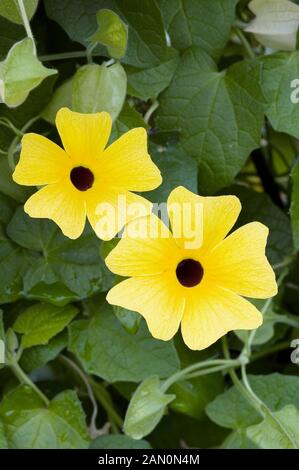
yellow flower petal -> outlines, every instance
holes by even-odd
[[[134,191],[146,191],[154,189],[161,184],[162,178],[159,170],[150,157],[147,150],[147,134],[145,128],[135,128],[126,133],[117,140],[105,150],[101,164],[102,170],[106,178],[113,182],[115,186]]]
[[[105,261],[108,268],[113,272],[119,275],[127,277],[132,276],[141,276],[158,274],[170,269],[172,259],[178,259],[180,252],[168,228],[163,224],[159,218],[152,214],[146,217],[142,217],[128,224],[123,237],[118,244],[110,253]],[[160,237],[156,236],[160,233]]]
[[[269,229],[264,225],[258,222],[254,222],[241,227],[230,235],[214,249],[207,259],[207,274],[210,280],[241,295],[256,298],[267,298],[276,295],[277,291],[277,287],[274,273],[265,255],[265,249]]]
[[[201,295],[195,295],[187,298],[181,326],[184,341],[189,348],[195,350],[201,350],[208,347],[229,331],[234,330],[247,330],[258,328],[262,323],[262,315],[251,303],[234,293],[216,286],[214,286],[204,293],[201,290]]]
[[[78,238],[82,233],[85,225],[86,215],[85,203],[79,192],[74,189],[71,185],[66,182],[63,184],[57,184],[49,185],[41,189],[30,197],[27,201],[24,207],[25,212],[30,216],[34,218],[47,218],[53,220],[61,229],[66,236],[72,239]]]
[[[92,114],[83,114],[71,111],[67,108],[61,108],[56,115],[56,125],[65,149],[67,153],[75,164],[82,166],[87,165],[92,165],[97,158],[101,155],[108,141],[110,135],[112,123],[111,117],[108,113],[104,112]]]
[[[237,219],[241,209],[241,205],[239,199],[235,196],[227,196],[205,197],[199,196],[181,186],[176,188],[171,192],[167,202],[170,219],[172,227],[175,228],[180,223],[181,213],[181,207],[183,207],[183,216],[187,214],[188,205],[194,207],[202,204],[203,208],[203,240],[202,247],[206,251],[210,249],[222,240],[232,228]],[[185,223],[189,223],[190,231],[198,232],[199,228],[195,221],[194,211],[191,211],[191,216],[193,213],[193,218]],[[187,236],[177,240],[179,246],[183,246],[188,240]]]
[[[87,208],[87,215],[90,223],[98,237],[103,240],[111,240],[114,236],[118,234],[123,227],[132,220],[138,217],[144,216],[150,213],[152,208],[152,204],[144,198],[128,191],[123,193],[109,192],[100,194],[96,189],[94,191],[90,191],[86,194]]]
[[[63,179],[69,170],[70,168],[70,161],[63,149],[43,136],[33,133],[27,133],[22,139],[22,143],[20,159],[13,174],[14,181],[21,185],[32,186],[30,185],[38,186],[57,182]]]
[[[111,289],[107,296],[107,301],[111,304],[117,305],[127,309],[139,312],[145,319],[152,335],[157,339],[168,340],[172,338],[178,330],[184,308],[185,300],[177,294],[171,279],[167,275],[163,275],[133,278],[128,279],[120,283]]]

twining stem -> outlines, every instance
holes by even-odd
[[[96,425],[96,421],[98,413],[98,408],[96,400],[91,386],[88,380],[88,379],[84,373],[76,363],[66,356],[65,357],[62,353],[59,357],[63,361],[71,368],[73,369],[80,378],[84,384],[86,388],[89,397],[92,404],[93,410],[89,427],[91,436],[96,438],[98,431]]]
[[[8,163],[12,171],[14,171],[15,167],[14,155],[16,151],[17,145],[19,144],[21,136],[23,136],[26,131],[30,128],[32,124],[36,122],[40,117],[39,114],[31,119],[24,125],[20,131],[20,135],[16,135],[12,141],[9,147],[7,152],[8,158]]]
[[[20,12],[22,19],[23,24],[26,31],[27,36],[32,40],[34,51],[35,56],[36,54],[36,47],[33,34],[31,29],[29,20],[27,14],[24,4],[24,1],[22,0],[17,0]]]
[[[89,45],[86,50],[86,53],[87,61],[90,65],[93,61],[92,59],[93,51],[97,45],[97,43],[93,43],[95,44],[89,44]]]
[[[193,364],[179,371],[168,378],[161,386],[161,390],[165,392],[168,388],[176,382],[183,380],[192,373],[193,378],[199,374],[194,372],[200,370],[200,369],[204,369],[200,375],[204,375],[205,372],[212,366],[220,366],[223,368],[234,367],[242,363],[238,360],[231,360],[216,359],[214,360],[208,360]]]
[[[147,111],[144,116],[144,121],[148,124],[151,117],[154,112],[158,107],[159,106],[159,102],[156,100],[155,100]]]
[[[20,383],[25,384],[31,387],[35,392],[42,400],[45,404],[47,407],[50,403],[48,399],[43,393],[31,380],[25,373],[21,368],[18,363],[14,358],[13,356],[9,355],[7,355],[7,361],[9,366],[14,374],[20,382]]]
[[[106,389],[99,383],[95,381],[91,378],[89,378],[89,381],[93,389],[93,391],[100,404],[102,405],[106,412],[110,421],[113,425],[113,422],[118,428],[122,429],[123,425],[123,421],[122,419],[114,408],[110,402],[109,395],[107,396],[108,393]]]
[[[244,48],[247,53],[248,57],[254,59],[256,58],[255,54],[251,46],[243,32],[239,28],[235,26],[233,29],[236,34],[239,38]]]

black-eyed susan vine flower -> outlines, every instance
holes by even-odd
[[[153,336],[159,339],[168,340],[174,336],[181,324],[182,335],[185,342],[191,349],[205,349],[230,330],[243,329],[255,329],[262,324],[262,316],[255,306],[243,297],[265,299],[273,296],[278,292],[274,273],[265,255],[268,227],[256,221],[245,225],[228,235],[239,215],[241,208],[240,200],[234,196],[202,197],[194,194],[183,187],[178,187],[171,192],[167,203],[172,232],[186,221],[183,216],[186,211],[191,214],[190,227],[196,231],[200,229],[194,218],[200,211],[187,210],[195,207],[202,208],[202,238],[198,247],[190,246],[190,236],[185,234],[183,228],[174,236],[162,221],[152,214],[128,224],[125,235],[106,258],[106,264],[111,271],[119,275],[129,277],[112,288],[107,295],[107,302],[138,312],[144,317]],[[131,228],[139,222],[139,237]]]
[[[24,186],[44,186],[29,198],[25,204],[24,209],[31,217],[52,219],[69,238],[75,239],[81,235],[87,218],[98,236],[103,239],[111,239],[128,222],[137,215],[129,209],[136,203],[145,214],[151,212],[151,205],[146,199],[130,191],[146,191],[154,189],[160,185],[162,180],[159,170],[152,161],[147,150],[147,135],[145,129],[137,128],[130,130],[105,149],[110,135],[112,122],[109,113],[84,114],[73,112],[66,108],[58,110],[56,118],[56,125],[64,147],[63,149],[45,137],[34,133],[24,134],[20,158],[13,175],[14,181]],[[112,208],[111,212],[101,209],[101,205]],[[105,213],[105,225],[99,222]],[[124,203],[118,204],[122,197]],[[121,210],[122,214],[117,213]]]

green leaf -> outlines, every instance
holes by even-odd
[[[87,372],[98,376],[110,382],[123,381],[139,382],[148,376],[155,374],[161,377],[166,377],[178,370],[179,366],[178,358],[172,342],[164,342],[152,338],[144,322],[140,325],[139,331],[134,335],[127,333],[113,313],[112,307],[99,297],[88,301],[88,309],[90,313],[90,318],[86,320],[79,320],[72,323],[69,327],[69,348],[78,358]]]
[[[21,289],[21,277],[25,267],[26,260],[24,251],[17,245],[8,238],[5,228],[5,226],[9,221],[12,216],[14,208],[14,204],[12,200],[0,193],[0,261],[1,265],[0,280],[0,303],[7,303],[16,300],[19,296]]]
[[[19,24],[23,24],[17,0],[1,0],[0,5],[0,15],[4,17],[12,22]],[[30,20],[34,14],[37,8],[38,4],[38,0],[25,0],[23,2],[25,9],[27,17]]]
[[[49,69],[43,66],[41,62],[37,58],[34,52],[34,47],[32,39],[27,38],[15,44],[10,50],[5,60],[0,63],[0,99],[8,106],[13,107],[18,106],[24,102],[32,89],[36,88],[46,77],[57,73],[56,69]]]
[[[87,448],[89,443],[86,428],[85,417],[80,403],[74,391],[65,391],[56,396],[47,407],[30,387],[26,386],[20,386],[5,396],[0,406],[0,417],[3,421],[5,434],[10,448],[21,449],[76,449]]]
[[[118,59],[122,58],[125,54],[127,46],[128,34],[128,27],[120,18],[116,13],[110,10],[103,9],[98,12],[96,16],[98,27],[97,31],[89,39],[90,41],[96,43],[98,42],[105,45],[110,56],[111,57]]]
[[[219,396],[207,406],[206,411],[209,417],[218,425],[236,430],[245,428],[251,425],[256,424],[260,421],[260,416],[240,393],[237,388],[234,386]],[[253,390],[260,399],[274,412],[278,411],[288,404],[292,404],[299,409],[299,397],[298,393],[299,381],[299,377],[284,375],[274,373],[263,376],[249,376],[249,381]]]
[[[32,191],[31,188],[21,186],[15,183],[12,179],[12,171],[8,163],[8,159],[4,157],[0,157],[0,189],[2,193],[10,197],[19,202],[24,202],[28,198]]]
[[[299,412],[294,405],[288,405],[277,412],[273,413],[273,416],[266,415],[265,419],[259,424],[247,428],[247,436],[261,448],[264,449],[299,449]]]
[[[111,285],[113,277],[106,268],[100,254],[100,242],[88,227],[78,240],[70,240],[64,236],[52,221],[32,219],[24,213],[23,209],[19,207],[7,227],[7,231],[11,239],[20,246],[30,251],[32,257],[23,276],[23,290],[26,297],[49,301],[59,305],[64,305],[72,300],[84,298],[102,290],[107,290]]]
[[[126,89],[127,83],[126,74],[122,66],[118,63],[108,67],[104,65],[91,64],[80,68],[76,73],[72,82],[72,96],[73,110],[84,113],[92,113],[101,111],[105,111],[109,112],[113,120],[117,118],[123,106],[126,95]]]
[[[165,394],[160,387],[161,385],[158,376],[150,376],[141,383],[136,390],[130,402],[126,415],[124,425],[124,430],[126,434],[134,439],[140,439],[150,433],[157,425],[160,421],[166,409],[166,406],[176,397],[173,395]]]
[[[146,128],[148,127],[143,118],[137,111],[126,102],[125,102],[120,114],[116,120],[113,125],[112,132],[110,138],[110,142],[112,142],[118,138],[123,134],[133,128],[138,127],[142,127]]]
[[[156,98],[164,89],[168,87],[177,67],[179,60],[177,51],[169,48],[166,55],[161,63],[150,68],[142,69],[131,66],[126,66],[125,70],[126,70],[128,78],[128,93],[131,95],[139,98],[145,100]]]
[[[78,309],[70,305],[63,307],[59,307],[49,304],[43,304],[42,303],[33,305],[20,314],[14,324],[14,330],[18,333],[23,334],[22,341],[22,345],[24,349],[37,345],[47,344],[51,338],[63,330],[78,313]]]
[[[235,18],[235,8],[238,0],[202,0],[198,1],[190,0],[160,0],[159,4],[163,17],[165,26],[170,36],[172,45],[181,51],[183,51],[192,46],[198,46],[203,50],[216,59],[219,58],[224,47],[229,38],[230,30]]]
[[[251,441],[247,436],[246,433],[246,429],[239,429],[238,431],[234,431],[228,435],[226,439],[224,441],[221,446],[222,449],[254,449],[259,447]]]
[[[167,131],[180,131],[180,143],[185,152],[197,160],[199,169],[199,192],[212,193],[227,185],[231,182],[242,167],[251,151],[260,145],[260,135],[263,118],[263,99],[259,83],[261,67],[256,61],[243,61],[233,65],[226,71],[218,72],[216,66],[212,60],[198,48],[191,48],[184,53],[169,88],[161,96],[161,104],[157,111],[157,123],[160,130]]]
[[[9,50],[14,44],[16,42],[20,40],[24,37],[24,30],[23,26],[13,24],[9,21],[4,18],[5,17],[0,16],[0,60],[4,59]]]
[[[292,171],[291,176],[293,185],[292,194],[292,199],[290,211],[291,215],[292,226],[293,234],[294,245],[297,251],[299,248],[299,161],[297,161]]]
[[[52,96],[50,101],[42,112],[41,117],[51,124],[55,125],[55,118],[57,113],[60,108],[65,107],[72,109],[72,90],[73,84],[72,78],[67,80],[55,90]]]
[[[132,439],[127,436],[118,434],[120,435],[107,435],[96,438],[91,444],[90,447],[92,449],[150,449],[151,447],[149,443],[145,440],[136,440]]]
[[[21,368],[28,372],[31,372],[42,367],[43,366],[56,358],[60,353],[67,345],[68,338],[66,333],[62,332],[54,337],[45,345],[41,345],[32,347],[25,350],[22,354],[20,362]]]
[[[196,378],[192,380],[176,382],[170,389],[170,392],[175,394],[176,398],[170,405],[170,408],[177,412],[185,414],[200,420],[205,417],[205,408],[211,401],[215,399],[217,395],[223,391],[224,382],[221,374],[213,374]]]
[[[298,95],[298,81],[296,80],[299,75],[299,52],[287,53],[282,52],[263,57],[261,59],[263,66],[262,86],[264,95],[267,103],[265,112],[274,129],[278,131],[287,133],[295,137],[299,137]]]
[[[113,309],[116,316],[122,325],[125,329],[125,330],[131,334],[136,334],[139,328],[141,320],[141,316],[137,313],[118,306],[113,306]]]
[[[143,196],[156,203],[166,202],[170,192],[177,186],[181,185],[194,192],[197,193],[197,173],[198,173],[196,161],[187,154],[181,149],[174,146],[170,146],[166,148],[162,148],[151,144],[150,149],[150,154],[154,162],[161,171],[163,182],[156,190],[144,193]]]
[[[125,57],[121,60],[125,63],[140,68],[149,68],[159,64],[160,62],[167,53],[167,47],[164,27],[161,14],[155,2],[151,0],[142,0],[142,8],[139,0],[78,0],[74,3],[67,0],[45,0],[45,4],[48,17],[59,23],[65,30],[72,40],[79,42],[85,46],[88,46],[88,38],[93,34],[97,27],[96,20],[96,14],[100,8],[107,8],[116,12],[129,27],[128,45]]]

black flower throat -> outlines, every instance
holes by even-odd
[[[191,259],[183,259],[177,266],[176,270],[176,274],[177,278],[181,285],[185,287],[193,287],[199,284],[203,277],[204,271],[202,265],[198,261]]]
[[[70,178],[72,183],[75,187],[77,189],[80,191],[85,191],[91,188],[94,182],[94,176],[90,169],[80,166],[72,169],[70,174]]]

